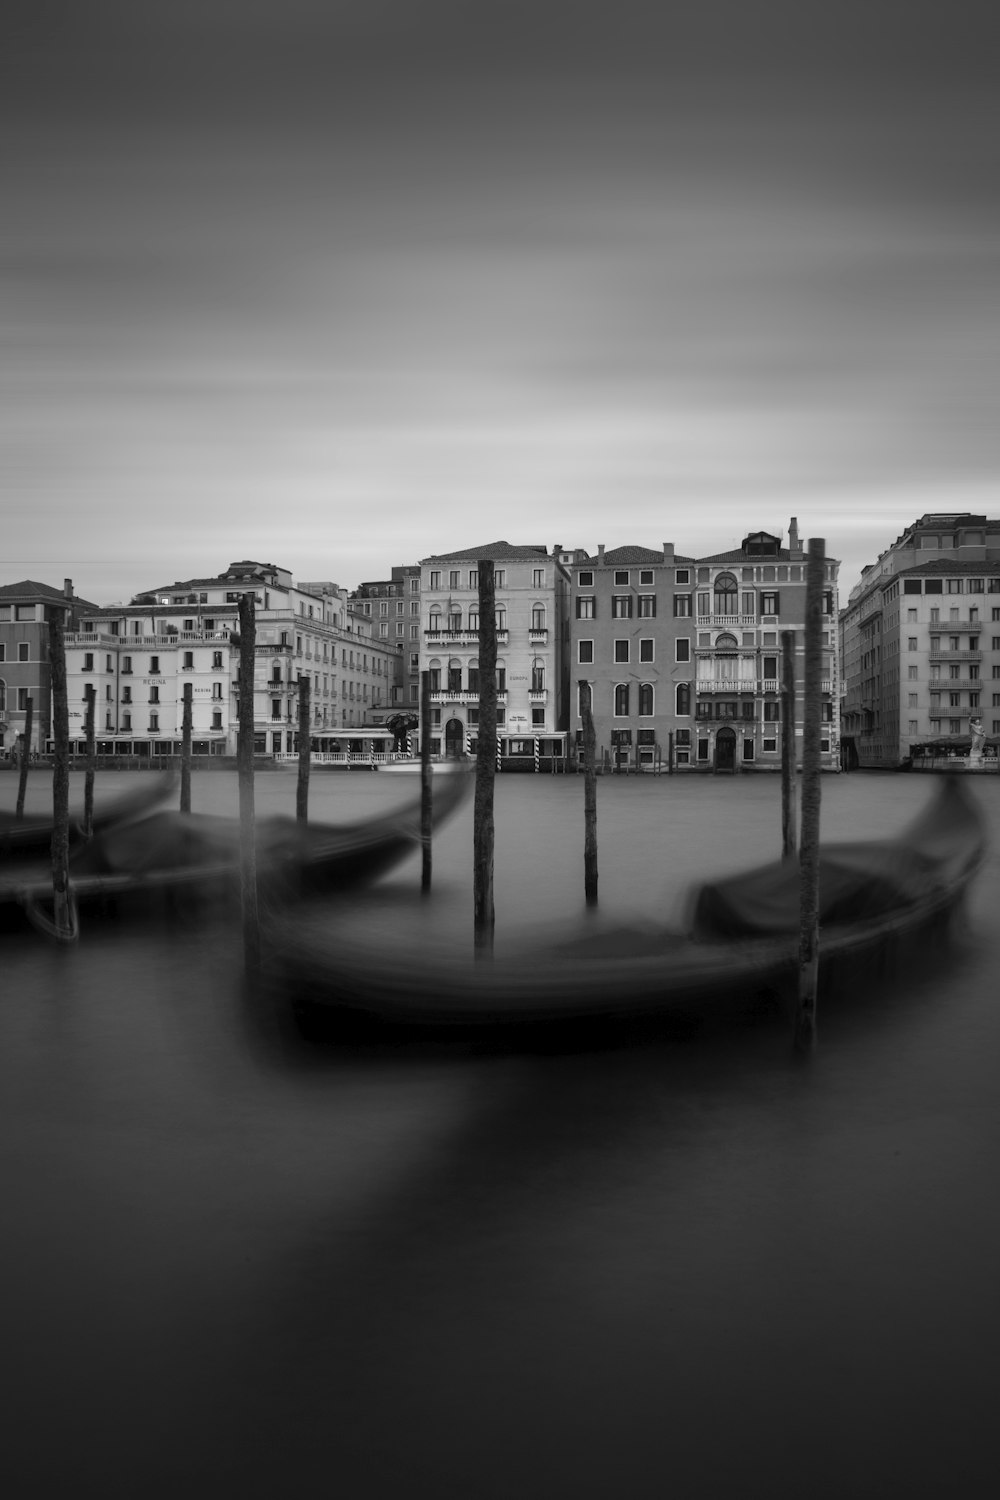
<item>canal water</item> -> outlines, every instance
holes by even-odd
[[[0,1013],[5,1494],[188,1497],[547,1497],[972,1497],[996,1493],[994,1352],[1000,1342],[999,1009],[1000,778],[973,787],[994,842],[958,951],[868,998],[820,1005],[818,1052],[806,1066],[793,1064],[787,1027],[774,1015],[686,1032],[645,1048],[538,1057],[359,1053],[269,1043],[245,1014],[238,931],[222,919],[86,926],[74,950],[55,951],[33,935],[3,938]],[[583,782],[575,778],[505,775],[496,786],[497,949],[545,926],[560,938],[594,925],[676,919],[689,880],[752,865],[781,850],[778,778],[606,778],[599,783],[600,912],[583,914]],[[426,934],[472,944],[471,803],[434,840],[434,894],[421,902],[419,854],[352,906],[378,946],[405,963]],[[823,780],[825,836],[887,836],[903,826],[933,790],[932,777],[858,773]],[[309,812],[316,820],[362,816],[417,792],[415,778],[332,772],[313,777]],[[194,776],[194,810],[236,812],[236,779],[207,771]],[[294,773],[258,776],[258,810],[294,810]],[[134,775],[99,775],[98,800],[134,784]],[[0,777],[0,806],[14,805],[16,777]],[[34,771],[30,799],[45,805],[44,773]]]

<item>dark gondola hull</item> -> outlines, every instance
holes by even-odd
[[[491,962],[443,951],[410,954],[405,970],[365,942],[355,923],[350,931],[296,915],[273,924],[268,943],[267,975],[275,1000],[294,1009],[304,1030],[347,1036],[454,1038],[547,1044],[561,1037],[602,1034],[642,1038],[667,1023],[793,998],[798,974],[798,866],[792,861],[702,888],[692,896],[692,924],[685,933],[620,930],[563,948],[537,946]],[[928,940],[939,943],[981,862],[985,842],[974,802],[949,782],[904,837],[886,844],[831,846],[824,851],[821,892],[820,970],[827,988],[878,974],[880,962],[895,964]]]
[[[100,833],[76,853],[70,861],[70,888],[76,908],[130,910],[168,900],[190,912],[239,897],[241,841],[240,822],[234,818],[164,811]],[[403,807],[376,819],[341,825],[314,824],[285,816],[262,817],[255,822],[255,848],[259,895],[264,907],[278,909],[305,896],[368,884],[384,874],[412,852],[420,837],[420,797]],[[5,892],[42,930],[48,930],[47,910],[51,900],[51,875],[39,868],[8,884]],[[435,827],[448,818],[470,794],[472,777],[461,767],[452,776],[436,778],[433,802]]]

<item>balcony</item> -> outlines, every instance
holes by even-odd
[[[541,689],[530,689],[528,693],[528,701],[532,704],[543,704],[547,702],[548,694],[548,690],[543,688]]]
[[[432,691],[430,695],[432,703],[468,704],[479,705],[480,695],[478,691],[441,689]],[[507,690],[499,690],[496,696],[498,703],[507,703]]]
[[[977,662],[982,661],[982,650],[963,650],[941,649],[930,649],[929,658],[930,662],[955,662],[964,661]]]
[[[757,689],[757,681],[754,677],[749,679],[741,678],[722,681],[711,680],[695,681],[696,693],[722,694],[729,695],[736,693],[755,693]]]
[[[478,645],[480,641],[480,633],[478,629],[473,630],[465,629],[455,630],[441,629],[435,630],[425,626],[423,634],[428,646],[469,645]],[[509,636],[508,629],[497,629],[496,636],[498,643],[506,644]]]
[[[700,615],[696,617],[698,627],[727,628],[751,627],[757,625],[758,621],[756,614],[718,614]]]
[[[529,630],[529,642],[533,644],[547,644],[549,632],[547,628],[542,628],[533,628]]]

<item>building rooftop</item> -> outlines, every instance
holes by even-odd
[[[549,552],[545,545],[529,545],[517,546],[501,540],[474,547],[433,555],[421,560],[422,564],[437,562],[487,559],[497,561],[529,560],[549,557]]]

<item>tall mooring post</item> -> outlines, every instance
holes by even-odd
[[[480,559],[478,563],[479,635],[479,716],[474,804],[474,945],[478,956],[492,954],[495,923],[494,890],[494,851],[495,843],[494,798],[497,751],[497,699],[496,668],[497,648],[495,606],[495,571],[492,559]]]
[[[242,923],[245,967],[249,973],[257,973],[260,957],[260,939],[255,845],[254,759],[255,609],[254,593],[245,591],[239,597],[240,658],[239,679],[239,722],[237,754],[240,828],[240,876]]]
[[[782,659],[781,698],[781,795],[782,817],[782,855],[783,859],[794,858],[797,846],[796,815],[796,751],[795,728],[796,702],[795,673],[795,631],[786,630],[781,633]]]
[[[29,695],[26,699],[24,727],[15,813],[16,822],[23,820],[30,760],[30,750],[33,727],[33,697]]]
[[[812,539],[808,542],[805,618],[805,658],[801,805],[799,981],[794,1030],[794,1045],[796,1053],[807,1054],[815,1047],[819,952],[819,881],[820,873],[821,737],[822,607],[825,567],[825,544],[823,539]]]
[[[420,817],[420,835],[422,859],[421,878],[421,892],[426,893],[430,892],[432,877],[432,837],[433,803],[431,755],[431,701],[430,672],[425,670],[420,673],[420,778],[421,794]]]
[[[52,863],[53,879],[53,920],[55,937],[64,941],[75,936],[75,924],[69,885],[69,726],[63,617],[54,610],[49,619],[49,656],[54,750]]]
[[[579,685],[584,754],[584,772],[585,835],[584,848],[585,882],[585,898],[587,905],[595,905],[598,900],[596,753],[596,738],[592,710],[592,690],[589,681],[581,680]]]
[[[187,681],[183,686],[182,729],[182,746],[179,811],[188,815],[191,811],[192,732],[193,696],[193,685]]]
[[[308,801],[311,758],[311,679],[308,674],[299,673],[298,678],[298,749],[296,803],[296,819],[305,823],[308,819]]]
[[[83,830],[85,838],[90,839],[93,833],[93,812],[96,763],[95,728],[95,714],[96,694],[94,686],[88,683],[85,689],[85,747],[86,745]]]

